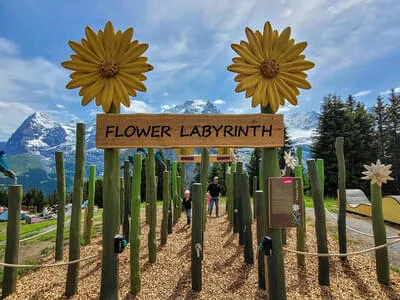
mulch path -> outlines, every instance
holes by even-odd
[[[213,217],[208,219],[205,235],[203,270],[203,289],[200,293],[192,292],[191,287],[190,258],[191,229],[185,225],[186,218],[182,217],[169,237],[166,247],[159,247],[157,254],[157,264],[148,264],[147,239],[148,228],[142,219],[141,259],[142,289],[137,299],[264,299],[263,292],[257,289],[257,255],[255,255],[255,265],[247,265],[243,263],[243,248],[238,245],[238,235],[234,234],[224,215],[218,218]],[[338,258],[330,258],[330,287],[322,287],[318,286],[318,268],[317,259],[313,257],[306,257],[306,267],[298,269],[295,254],[285,253],[286,286],[288,299],[400,299],[400,274],[391,272],[391,286],[387,287],[380,286],[376,281],[375,264],[367,255],[351,256],[345,264]],[[40,269],[25,275],[17,280],[17,293],[7,299],[63,299],[67,267],[58,267],[49,269]],[[101,260],[95,260],[81,263],[78,294],[70,299],[97,299],[100,291],[101,273]],[[133,299],[129,294],[129,247],[120,256],[120,289],[121,299]],[[101,237],[97,237],[91,244],[81,248],[81,258],[95,254],[101,242]],[[307,227],[307,239],[308,251],[316,252],[315,228],[311,225]],[[288,248],[295,249],[295,228],[287,231]],[[338,246],[337,240],[330,235],[329,242],[329,252],[337,252]],[[40,262],[44,264],[53,262],[54,258],[50,256]],[[359,251],[359,245],[349,245],[349,251]],[[159,231],[161,220],[159,212],[157,241],[159,245]],[[253,236],[257,233],[253,224]],[[256,241],[253,248],[256,249]]]

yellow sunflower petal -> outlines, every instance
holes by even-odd
[[[129,62],[133,62],[142,54],[148,49],[148,44],[140,44],[138,45],[130,46],[130,48],[119,58],[119,62],[121,66]]]
[[[262,49],[259,48],[256,36],[254,32],[248,27],[246,27],[245,32],[249,42],[248,45],[249,48],[254,55],[261,61],[265,60],[264,59],[262,52]]]
[[[295,93],[285,81],[279,78],[276,78],[275,81],[277,87],[280,94],[284,96],[292,105],[297,105],[297,98]]]
[[[115,58],[118,50],[119,49],[122,35],[122,32],[119,30],[118,30],[115,35],[115,44],[111,54],[111,57]]]
[[[234,44],[231,45],[231,46],[234,51],[241,56],[241,58],[245,60],[247,63],[255,65],[259,65],[262,61],[252,54],[247,48],[242,45]]]
[[[110,109],[111,105],[113,101],[113,85],[111,80],[106,80],[103,92],[102,107],[105,112],[108,112]]]
[[[282,53],[279,57],[279,60],[283,62],[290,61],[295,58],[306,48],[307,44],[306,42],[301,42],[289,47],[284,51]]]
[[[241,81],[249,75],[241,74],[239,74],[235,76],[234,79],[235,82],[239,82]]]
[[[253,65],[240,63],[236,63],[231,65],[227,68],[229,71],[241,74],[246,74],[246,75],[255,73],[260,72],[259,67]]]
[[[104,60],[105,58],[105,51],[104,47],[99,38],[93,29],[88,26],[86,26],[85,31],[87,39],[93,52],[102,59]]]
[[[265,97],[266,86],[267,80],[263,79],[265,80],[260,80],[257,84],[253,97],[255,103],[263,104],[262,103]],[[253,106],[253,103],[252,104]]]
[[[82,101],[82,105],[86,105],[94,98],[98,96],[98,95],[103,89],[105,82],[105,80],[103,79],[99,79],[101,80],[98,80],[92,84],[84,88]],[[97,106],[99,106],[99,104],[97,104],[97,99],[96,102]]]
[[[284,29],[276,41],[274,45],[272,51],[271,56],[270,58],[274,59],[278,59],[280,55],[288,46],[289,41],[290,37],[291,29],[292,28],[288,27]]]
[[[120,81],[118,77],[115,77],[115,92],[117,96],[121,99],[121,101],[126,107],[130,107],[130,101],[128,92],[124,84]]]
[[[310,89],[311,87],[310,83],[306,80],[299,74],[297,73],[292,73],[282,72],[281,71],[280,76],[283,80],[285,80],[288,85],[292,85],[301,88],[306,89]]]
[[[69,69],[74,71],[83,72],[98,72],[98,65],[91,63],[83,61],[78,61],[74,60],[76,61],[66,61],[61,63],[61,64],[64,68]]]
[[[81,44],[73,41],[69,41],[69,44],[72,49],[80,56],[85,60],[88,62],[93,63],[100,64],[102,60],[88,49],[84,48]]]
[[[115,37],[114,28],[111,22],[107,22],[104,30],[103,43],[107,57],[112,58],[112,54],[114,50],[115,44]]]
[[[271,24],[269,23],[271,22],[266,22],[264,26],[263,33],[263,50],[266,58],[269,58],[271,50],[272,50],[272,42],[271,44],[272,37],[272,33],[273,33]]]
[[[261,78],[261,75],[259,74],[252,74],[254,75],[249,75],[242,80],[237,86],[235,90],[237,92],[241,92],[250,88],[257,85],[257,84]]]
[[[92,84],[94,82],[99,79],[101,75],[97,73],[96,75],[88,74],[91,76],[84,77],[77,79],[72,79],[66,86],[67,89],[72,89]]]
[[[137,62],[137,61],[130,63],[122,65],[121,64],[120,70],[134,74],[136,74],[146,72],[153,70],[153,66],[145,62]]]
[[[297,61],[284,63],[280,65],[280,72],[295,72],[304,71],[310,69],[314,67],[314,63],[310,61],[306,61],[305,60],[301,61]]]
[[[129,28],[123,32],[121,38],[120,42],[119,47],[117,50],[117,57],[119,57],[124,53],[126,52],[129,47],[130,42],[132,38],[134,30],[132,29],[134,28]]]
[[[145,86],[135,75],[120,71],[118,75],[119,75],[120,80],[127,86],[128,86],[136,90],[144,92],[146,91],[146,87]]]

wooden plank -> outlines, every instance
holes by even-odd
[[[302,198],[302,179],[299,177],[268,177],[269,191],[269,224],[271,228],[276,228],[297,227],[302,225],[302,220],[301,216],[304,208]]]
[[[201,161],[201,155],[178,155],[177,163],[200,163]]]
[[[188,147],[206,148],[227,147],[275,148],[284,146],[284,131],[283,115],[267,114],[227,115],[226,114],[212,115],[156,114],[98,114],[96,128],[96,148],[165,148]]]
[[[225,155],[219,154],[215,155],[210,155],[209,158],[210,163],[223,163],[232,162],[234,161],[234,157],[232,155],[228,154],[223,154]]]

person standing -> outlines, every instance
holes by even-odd
[[[215,202],[216,210],[216,217],[218,217],[219,213],[219,200],[221,192],[221,188],[219,184],[218,183],[218,178],[219,177],[215,176],[212,183],[209,184],[207,190],[210,196],[210,202],[208,210],[209,212],[210,217],[212,214],[214,204]]]
[[[184,198],[182,203],[187,217],[187,225],[189,225],[190,227],[191,217],[191,203],[192,199],[189,190],[185,190],[184,194]]]

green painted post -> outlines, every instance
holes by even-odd
[[[233,226],[234,222],[234,172],[236,172],[236,163],[232,163],[231,166],[230,174],[229,179],[229,189],[230,207],[229,206],[230,213],[230,222]]]
[[[257,245],[262,242],[263,238],[267,233],[266,228],[266,203],[264,199],[263,191],[257,190],[254,194],[256,200],[255,202],[257,206],[257,215],[256,219],[257,223]],[[264,258],[264,252],[258,246],[258,287],[264,290],[266,289],[265,266],[263,256]]]
[[[146,181],[145,188],[145,198],[146,196],[145,203],[146,203],[145,208],[146,224],[150,225],[150,193],[150,189],[149,187],[150,183],[149,183],[151,179],[150,179],[149,175],[151,171],[150,172],[149,161],[149,154],[147,154],[145,160],[145,177]]]
[[[347,251],[346,223],[346,173],[344,153],[344,148],[343,150],[344,142],[344,137],[337,137],[335,145],[336,150],[336,154],[338,162],[338,185],[339,207],[338,224],[339,246],[339,253],[346,253]],[[346,260],[348,257],[341,257],[341,260]]]
[[[63,260],[64,235],[65,211],[66,194],[65,173],[63,152],[57,151],[55,154],[56,169],[57,179],[57,204],[58,208],[57,213],[57,232],[56,237],[55,256],[55,260],[59,261]]]
[[[305,246],[306,238],[306,226],[305,213],[305,209],[304,210],[303,208],[301,217],[302,219],[302,226],[300,226],[296,227],[296,234],[297,238],[296,249],[298,251],[305,252],[306,248]],[[298,177],[303,178],[302,175],[302,165],[297,165],[294,170],[295,177]],[[297,262],[298,266],[305,266],[305,256],[303,255],[297,254]],[[302,197],[303,201],[303,207],[305,208],[304,198],[304,193]],[[303,187],[301,192],[303,193]]]
[[[230,176],[231,176],[228,172],[226,175],[226,207],[226,211],[227,219],[230,221],[230,188]]]
[[[277,149],[273,148],[262,148],[261,160],[262,162],[261,172],[262,184],[260,188],[262,187],[264,191],[264,200],[266,204],[266,223],[268,235],[271,237],[273,246],[273,255],[268,258],[268,277],[269,295],[270,299],[279,300],[286,299],[286,292],[285,275],[282,242],[282,237],[281,230],[269,228],[269,210],[268,205],[269,201],[268,194],[268,177],[280,177],[280,173],[278,155]],[[268,108],[261,108],[261,113],[265,113],[269,114],[272,112],[269,106]]]
[[[244,251],[244,262],[247,264],[254,264],[253,242],[252,241],[252,219],[251,204],[250,197],[249,180],[249,176],[245,172],[240,175],[242,191],[242,198],[243,206],[242,204],[243,218],[243,229]]]
[[[298,165],[302,167],[303,169],[302,151],[302,147],[297,147],[296,152],[298,163]]]
[[[102,241],[102,268],[101,279],[100,300],[118,299],[119,291],[118,268],[119,263],[118,256],[114,251],[114,237],[119,231],[120,226],[119,219],[119,215],[120,179],[120,151],[117,149],[104,149],[104,165],[103,188],[103,218]],[[115,107],[112,103],[109,113],[119,113],[119,107]]]
[[[163,176],[163,215],[162,219],[161,236],[161,245],[165,245],[167,243],[168,229],[168,212],[170,201],[170,189],[169,178],[170,176],[169,171],[164,171]]]
[[[140,215],[141,193],[141,183],[142,163],[142,159],[141,154],[135,152],[134,157],[134,163],[132,180],[131,189],[131,212],[130,251],[130,288],[131,292],[134,297],[140,292],[141,287],[140,264]]]
[[[317,169],[318,175],[320,182],[321,189],[323,201],[324,199],[324,185],[325,181],[324,168],[324,160],[322,159],[317,159],[316,163],[317,165]]]
[[[386,231],[384,221],[382,206],[382,191],[380,186],[376,184],[371,184],[370,189],[371,193],[372,215],[372,223],[373,227],[375,247],[386,243]],[[385,285],[390,285],[389,270],[388,249],[386,247],[381,249],[375,250],[376,260],[376,270],[377,278],[379,283]]]
[[[238,225],[239,241],[239,245],[244,245],[244,237],[243,232],[244,232],[243,211],[243,205],[244,201],[242,192],[243,190],[241,179],[241,175],[243,172],[243,163],[238,161],[237,166],[237,170],[236,174],[237,178],[236,180],[237,186],[237,199],[236,197],[237,205],[237,221]]]
[[[255,202],[256,201],[255,196],[255,192],[257,191],[258,185],[258,180],[257,176],[254,176],[253,179],[253,196],[252,194],[253,202],[253,218],[255,219],[257,214],[256,212],[256,208],[257,206]]]
[[[181,176],[178,175],[177,178],[177,185],[178,191],[177,195],[178,199],[177,203],[178,207],[178,220],[179,220],[182,213],[182,199],[181,192],[179,192],[183,189],[181,187],[182,185]]]
[[[172,189],[173,209],[173,224],[175,225],[178,221],[179,216],[178,209],[178,196],[177,169],[177,162],[172,162],[172,166],[171,164],[172,170],[171,174],[172,184]]]
[[[182,199],[184,198],[184,192],[186,188],[186,172],[185,165],[184,163],[180,163],[179,166],[179,172],[181,179],[181,185],[180,194],[179,194]]]
[[[206,148],[202,148],[201,156],[200,173],[200,178],[202,186],[203,196],[202,201],[205,202],[205,196],[207,192],[208,182],[209,161],[209,150]],[[205,225],[207,221],[207,215],[208,209],[207,205],[203,204],[204,211],[203,222],[203,231],[205,231]]]
[[[202,190],[202,184],[198,183],[194,183],[192,186],[193,203],[193,207],[192,209],[193,213],[192,232],[191,255],[192,288],[193,290],[199,292],[202,290],[202,267],[203,237],[202,239],[203,232],[202,217],[204,213],[202,202],[204,202],[204,193]]]
[[[81,207],[83,200],[83,193],[85,165],[85,124],[81,123],[77,123],[76,130],[76,141],[75,164],[75,169],[71,217],[69,247],[69,261],[80,259],[80,242],[81,220]],[[79,263],[68,265],[66,288],[65,296],[69,297],[77,293],[79,280]]]
[[[125,193],[124,178],[122,177],[120,177],[120,208],[119,221],[121,226],[123,222],[124,210],[124,206],[125,198],[124,200]]]
[[[321,186],[321,180],[317,170],[317,167],[314,159],[309,159],[307,163],[309,175],[315,212],[315,225],[317,240],[317,245],[318,253],[328,253],[327,235],[326,228],[326,221],[324,204],[322,191]],[[319,284],[329,286],[329,257],[318,257],[318,272]]]
[[[173,213],[172,209],[173,205],[172,200],[172,178],[171,161],[169,160],[168,159],[166,163],[167,165],[167,169],[169,172],[169,189],[170,197],[169,195],[168,221],[168,234],[172,234],[173,230],[172,231],[173,223]]]
[[[85,228],[84,229],[84,244],[86,245],[90,243],[93,223],[94,207],[95,192],[96,172],[96,166],[92,164],[89,168],[88,194],[88,204],[85,224],[86,224]]]
[[[237,162],[236,167],[236,169],[233,176],[233,181],[234,185],[233,188],[234,192],[233,199],[233,203],[234,223],[234,233],[239,233],[239,238],[240,236],[240,228],[241,230],[240,223],[240,218],[239,214],[240,206],[240,200],[241,196],[240,189],[240,184],[239,177],[243,170],[243,163],[241,162]]]
[[[149,167],[149,199],[150,225],[150,229],[148,235],[149,263],[156,263],[156,232],[157,212],[156,201],[157,195],[156,191],[157,191],[156,183],[155,170],[155,161],[154,148],[148,149]]]
[[[124,180],[125,190],[124,201],[124,213],[122,225],[123,229],[123,234],[124,238],[128,243],[130,240],[130,233],[129,235],[130,228],[130,224],[129,220],[131,205],[130,206],[131,198],[131,188],[130,167],[130,162],[128,161],[124,161]],[[138,163],[142,164],[142,160]]]
[[[8,187],[8,210],[7,233],[5,253],[5,257],[4,262],[11,264],[18,264],[19,245],[20,225],[20,215],[22,198],[23,196],[22,185],[12,185]],[[16,289],[17,272],[17,268],[8,267],[4,267],[4,271],[2,287],[2,294],[3,298],[15,293]]]

